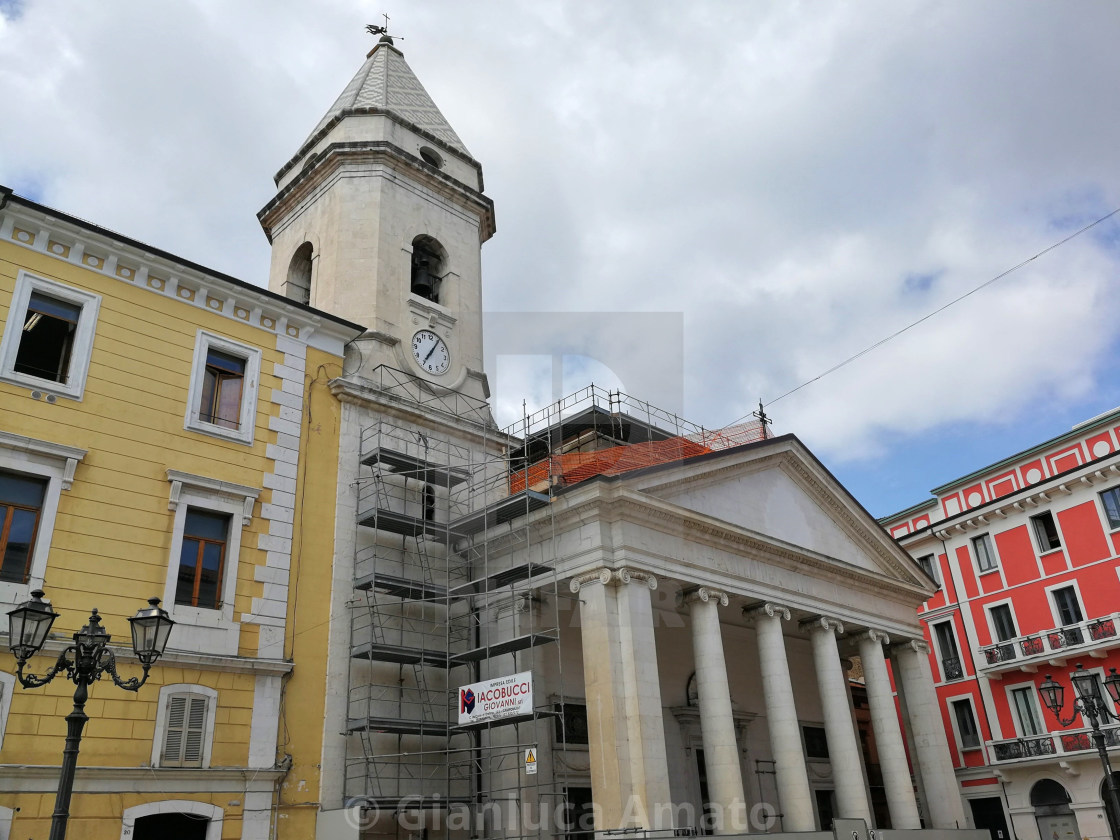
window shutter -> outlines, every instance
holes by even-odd
[[[189,700],[187,715],[187,722],[182,764],[186,766],[201,766],[203,758],[203,741],[205,729],[207,698],[200,696],[191,696]]]
[[[183,767],[201,767],[203,763],[208,698],[200,695],[180,694],[168,697],[166,724],[161,765]]]
[[[184,735],[187,699],[187,695],[174,695],[168,698],[168,707],[163,752],[162,764],[166,766],[180,766],[182,759],[182,748],[184,740]]]

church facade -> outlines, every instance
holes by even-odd
[[[501,431],[490,414],[482,356],[480,248],[496,229],[480,168],[392,43],[386,36],[276,179],[278,194],[258,215],[274,249],[269,288],[329,312],[345,312],[368,327],[348,348],[344,372],[330,384],[342,407],[318,801],[320,836],[578,836],[617,831],[652,836],[682,833],[807,832],[968,828],[937,709],[929,656],[915,612],[933,590],[929,579],[794,436],[771,437],[764,426],[716,440],[691,423],[620,394],[589,389]]]

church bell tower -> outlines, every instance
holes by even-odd
[[[493,204],[483,191],[482,169],[444,117],[388,35],[384,33],[359,70],[295,154],[276,174],[277,194],[257,216],[273,248],[268,288],[292,299],[365,325],[368,331],[356,345],[361,351],[348,354],[347,374],[368,375],[380,364],[395,368],[444,388],[483,399],[489,395],[484,374],[481,319],[481,246],[495,231]]]

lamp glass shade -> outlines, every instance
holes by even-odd
[[[53,611],[49,602],[43,600],[43,590],[36,590],[31,593],[32,598],[9,612],[9,647],[18,660],[27,660],[41,649],[58,614]]]
[[[148,608],[139,610],[130,620],[134,651],[142,663],[149,664],[162,655],[166,647],[171,629],[174,625],[167,612],[159,607],[160,599],[151,597]]]
[[[1100,698],[1100,690],[1097,676],[1094,672],[1085,671],[1079,663],[1071,677],[1071,681],[1078,699],[1084,702],[1094,702]]]
[[[1044,705],[1055,715],[1059,715],[1064,704],[1064,686],[1053,680],[1051,675],[1047,675],[1046,680],[1038,689],[1041,698]]]
[[[1104,681],[1105,687],[1114,704],[1120,705],[1120,674],[1118,674],[1116,668],[1110,668],[1110,674]]]

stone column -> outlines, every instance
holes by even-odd
[[[917,829],[921,827],[910,773],[889,676],[887,672],[882,645],[889,642],[889,635],[872,629],[858,637],[859,651],[863,668],[872,723],[892,826],[895,829]]]
[[[674,828],[664,735],[664,726],[650,592],[658,585],[654,575],[629,568],[614,570],[603,568],[572,578],[569,589],[579,595],[585,690],[590,738],[589,750],[593,795],[603,822],[595,831],[626,829],[658,830]]]
[[[739,751],[737,743],[718,610],[719,605],[726,606],[730,601],[725,593],[709,587],[701,587],[685,596],[691,612],[696,682],[699,704],[706,773],[710,803],[715,811],[715,834],[738,834],[747,832],[746,810]]]
[[[950,755],[940,707],[934,686],[929,660],[930,648],[924,641],[912,640],[895,646],[894,650],[899,672],[896,676],[906,700],[909,727],[920,772],[931,827],[937,829],[963,828],[967,826],[960,794]]]
[[[787,832],[816,831],[816,824],[790,674],[781,622],[791,618],[788,608],[768,603],[761,606],[745,610],[744,614],[753,619],[759,651],[762,684],[771,748],[775,764],[776,783],[782,815],[782,829]]]
[[[848,697],[848,681],[842,666],[835,634],[844,632],[843,625],[837,621],[824,616],[810,621],[802,622],[801,626],[810,632],[815,670],[822,707],[832,773],[840,817],[863,819],[870,828],[872,821],[867,792],[865,788],[860,746],[857,737]]]

